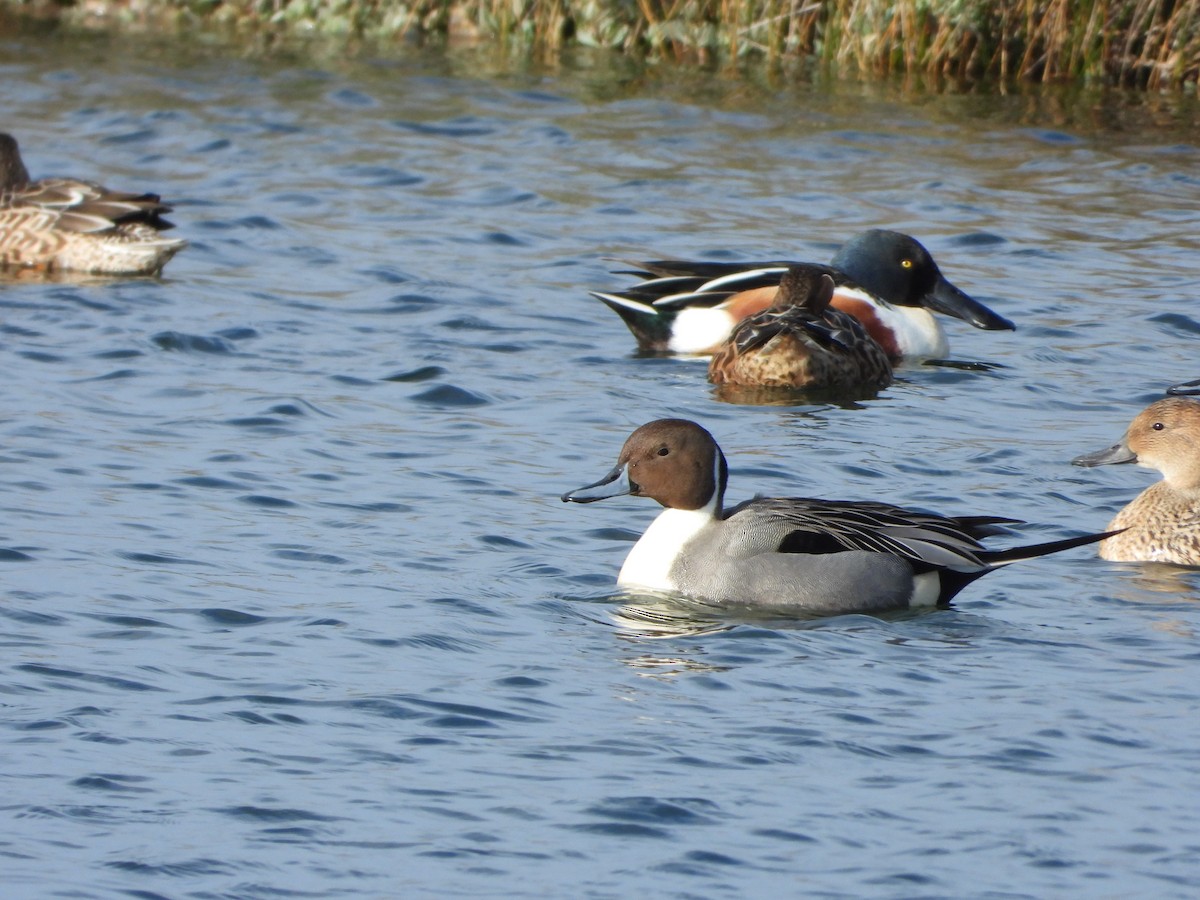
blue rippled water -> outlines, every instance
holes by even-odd
[[[1115,442],[1134,413],[1171,383],[1198,377],[1200,183],[1193,100],[1154,98],[1128,108],[1057,96],[934,96],[886,86],[765,87],[700,73],[636,72],[587,56],[557,72],[496,72],[475,55],[391,60],[238,60],[219,51],[37,36],[0,44],[9,119],[34,174],[70,174],[164,193],[188,247],[158,280],[4,283],[0,292],[0,434],[1,854],[5,897],[555,896],[564,897],[1193,897],[1200,889],[1200,583],[1192,572],[1105,563],[1080,550],[995,573],[962,594],[954,610],[794,622],[615,593],[619,562],[655,510],[635,500],[568,508],[557,496],[606,472],[630,428],[665,413],[702,420],[730,455],[734,500],[760,492],[868,499],[1028,519],[1016,540],[1040,541],[1097,528],[1156,476],[1142,469],[1072,469],[1072,456]],[[954,357],[991,368],[911,368],[877,399],[855,405],[759,406],[720,403],[694,363],[637,356],[625,327],[585,291],[622,284],[605,256],[827,257],[842,238],[871,225],[917,233],[956,283],[1019,324],[1016,333],[983,333],[949,322]]]

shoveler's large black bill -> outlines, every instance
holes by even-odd
[[[928,309],[964,320],[973,326],[985,330],[1015,330],[1015,324],[972,298],[939,274],[938,278],[933,287],[922,299],[924,306]]]

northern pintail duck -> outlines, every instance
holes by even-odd
[[[693,421],[664,418],[639,427],[624,443],[616,467],[598,482],[564,494],[562,501],[585,503],[623,495],[650,497],[666,507],[629,552],[617,580],[620,586],[682,593],[700,599],[828,615],[947,604],[965,585],[1003,565],[1094,542],[1106,535],[1090,535],[1004,550],[986,550],[978,541],[1015,520],[990,517],[946,517],[875,502],[756,498],[726,510],[723,505],[727,479],[726,459],[710,433]]]
[[[892,360],[945,358],[949,351],[946,336],[934,312],[955,316],[983,330],[1014,330],[1013,323],[976,301],[945,278],[927,249],[911,236],[895,231],[872,229],[855,236],[840,249],[829,266],[819,266],[836,281],[832,306],[857,317]],[[728,263],[699,261],[654,260],[627,263],[635,268],[628,272],[645,280],[624,292],[590,292],[620,315],[643,351],[701,355],[711,353],[742,319],[767,309],[772,303],[782,275],[796,263],[784,261]]]
[[[709,381],[715,384],[764,387],[821,388],[887,387],[892,381],[892,368],[888,356],[853,316],[829,306],[836,286],[831,275],[813,266],[792,266],[782,277],[771,308],[740,321],[729,338],[715,351],[709,365]]]
[[[1125,530],[1099,543],[1099,553],[1102,558],[1115,561],[1153,561],[1200,567],[1200,401],[1182,396],[1155,401],[1134,418],[1122,440],[1111,447],[1076,457],[1073,464],[1086,467],[1132,462],[1162,472],[1163,480],[1150,486],[1117,514],[1108,528]]]
[[[117,192],[85,181],[55,177],[31,182],[14,137],[0,132],[0,267],[53,271],[60,270],[109,275],[155,275],[187,242],[162,236],[162,232],[174,226],[161,217],[172,209],[155,194]]]

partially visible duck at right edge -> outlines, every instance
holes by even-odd
[[[1117,514],[1108,527],[1109,531],[1125,529],[1099,543],[1099,555],[1106,560],[1158,562],[1187,566],[1200,566],[1200,401],[1186,396],[1172,396],[1153,403],[1135,417],[1121,441],[1109,448],[1082,455],[1073,460],[1074,465],[1088,467],[1124,463],[1133,463],[1161,471],[1164,480],[1150,486]]]

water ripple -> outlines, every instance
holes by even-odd
[[[18,671],[36,675],[49,681],[50,685],[69,690],[75,685],[87,684],[111,689],[115,691],[128,691],[135,692],[158,691],[163,689],[142,681],[119,677],[85,672],[38,663],[24,663],[13,667]]]

